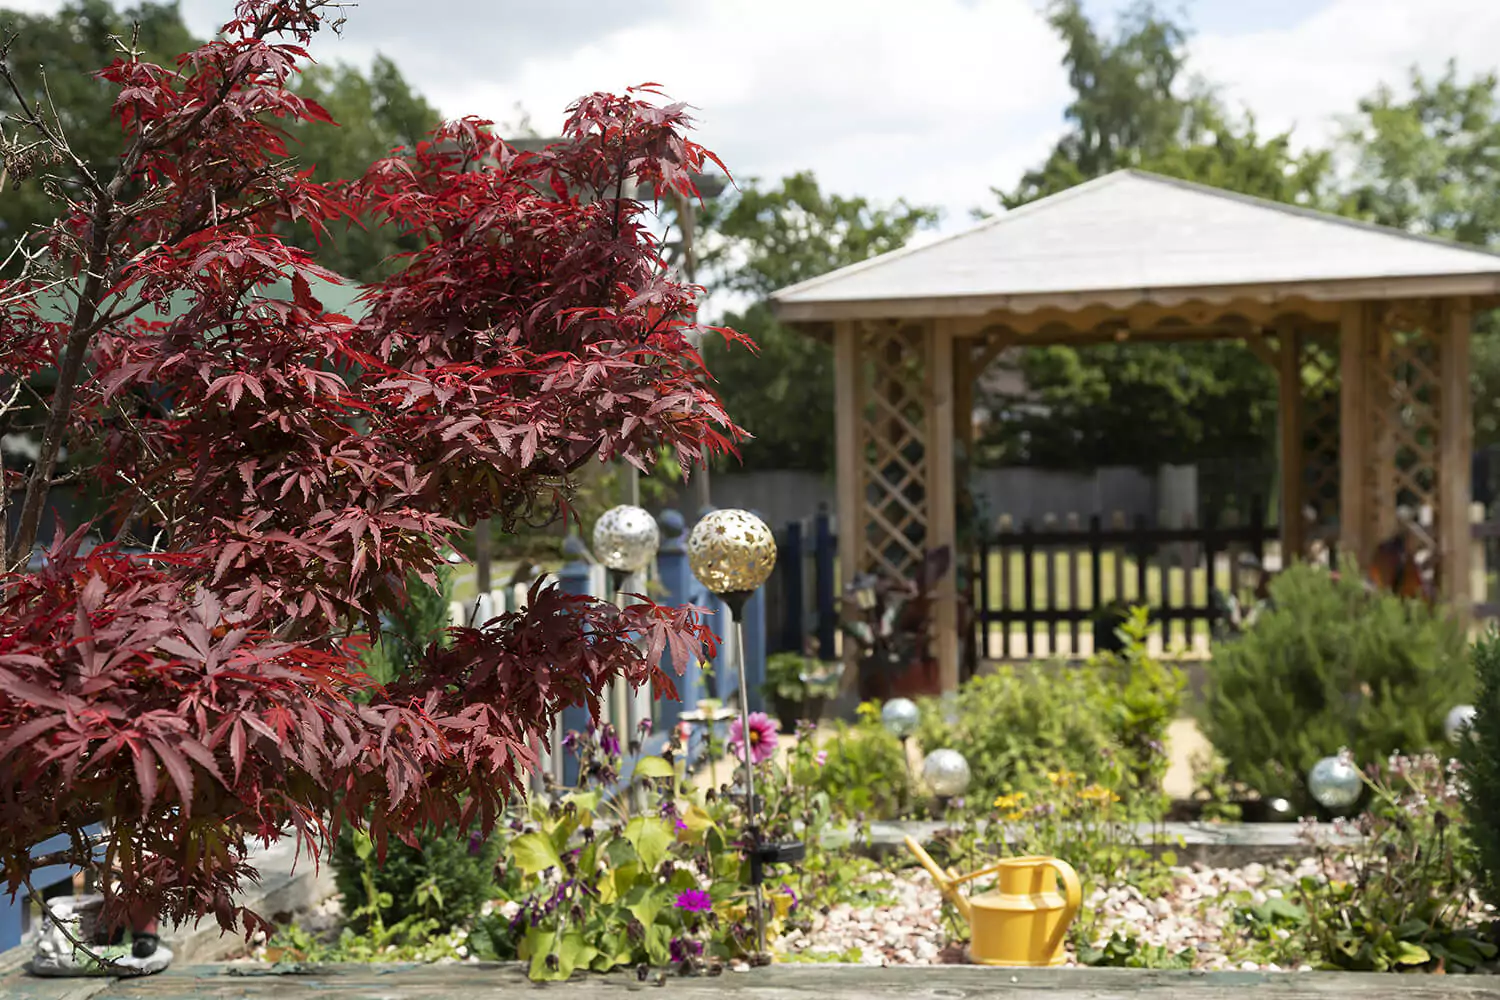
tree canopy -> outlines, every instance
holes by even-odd
[[[772,187],[754,179],[721,202],[710,204],[704,215],[704,282],[715,294],[749,301],[744,307],[730,311],[723,321],[756,341],[758,353],[709,346],[704,355],[719,384],[725,405],[753,438],[740,446],[743,468],[831,471],[833,463],[833,355],[828,345],[781,326],[772,315],[766,298],[778,289],[904,246],[914,234],[937,223],[937,211],[899,201],[883,207],[861,197],[846,197],[824,191],[811,171],[786,177]]]

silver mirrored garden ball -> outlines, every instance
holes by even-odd
[[[595,524],[593,535],[593,552],[601,563],[609,569],[628,574],[638,573],[646,568],[658,550],[660,538],[656,519],[644,509],[634,505],[619,505],[605,512]]]
[[[887,731],[898,738],[905,738],[915,730],[920,720],[920,711],[911,700],[904,698],[894,698],[885,702],[881,711],[881,722]]]
[[[934,794],[942,798],[952,798],[962,795],[968,788],[971,777],[970,767],[962,754],[952,749],[942,748],[933,751],[926,756],[922,768],[922,778]]]
[[[1445,719],[1444,729],[1446,737],[1450,742],[1457,743],[1463,736],[1464,732],[1470,728],[1476,715],[1476,708],[1472,705],[1458,705],[1449,711]]]
[[[692,529],[687,544],[689,564],[694,575],[713,594],[751,593],[761,586],[774,569],[777,551],[773,532],[761,519],[747,511],[735,509],[720,509],[706,514]]]
[[[1363,790],[1363,779],[1358,770],[1352,763],[1340,756],[1330,756],[1319,760],[1310,770],[1308,776],[1308,786],[1310,794],[1322,806],[1331,810],[1339,810],[1348,808],[1357,802]]]

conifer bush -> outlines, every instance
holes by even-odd
[[[1412,754],[1444,745],[1443,720],[1453,705],[1466,701],[1472,686],[1464,630],[1444,609],[1366,589],[1355,571],[1336,575],[1317,567],[1295,565],[1277,576],[1270,587],[1271,604],[1247,633],[1215,649],[1204,716],[1205,733],[1227,763],[1227,776],[1268,797],[1283,796],[1305,810],[1312,805],[1305,788],[1305,773],[1318,759],[1347,746],[1362,765],[1377,761],[1396,751]]]
[[[1481,894],[1488,904],[1500,906],[1500,633],[1492,627],[1471,649],[1471,659],[1477,679],[1477,690],[1474,702],[1476,713],[1459,746],[1458,755],[1461,762],[1462,794],[1469,839],[1473,845]]]

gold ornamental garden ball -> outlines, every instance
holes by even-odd
[[[643,508],[631,505],[619,505],[605,512],[595,524],[593,535],[593,550],[599,561],[609,569],[624,573],[637,573],[646,568],[659,547],[659,530],[655,518]]]
[[[742,509],[720,509],[708,513],[694,526],[687,543],[689,565],[694,575],[711,592],[717,594],[747,594],[754,591],[768,578],[774,567],[777,550],[773,533],[761,519]]]

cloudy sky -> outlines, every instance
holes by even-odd
[[[990,203],[990,185],[1009,185],[1056,140],[1068,94],[1057,42],[1038,13],[1043,0],[533,0],[362,0],[349,14],[342,37],[322,36],[312,45],[315,58],[366,63],[377,50],[393,57],[416,87],[448,115],[473,114],[512,122],[519,103],[545,135],[555,129],[569,100],[582,93],[654,80],[699,110],[701,137],[739,177],[771,177],[810,168],[834,191],[940,205],[946,230],[967,225],[971,208]],[[1232,105],[1253,111],[1265,129],[1293,129],[1308,142],[1327,135],[1358,98],[1383,81],[1401,84],[1412,64],[1437,73],[1451,57],[1465,74],[1492,71],[1500,62],[1500,0],[1167,0],[1168,9],[1181,9],[1196,32],[1191,47],[1193,70],[1221,86]],[[194,30],[206,35],[229,14],[232,0],[183,0],[184,13]],[[1108,20],[1126,0],[1085,0],[1091,12]],[[62,0],[0,0],[0,6],[54,10]]]

